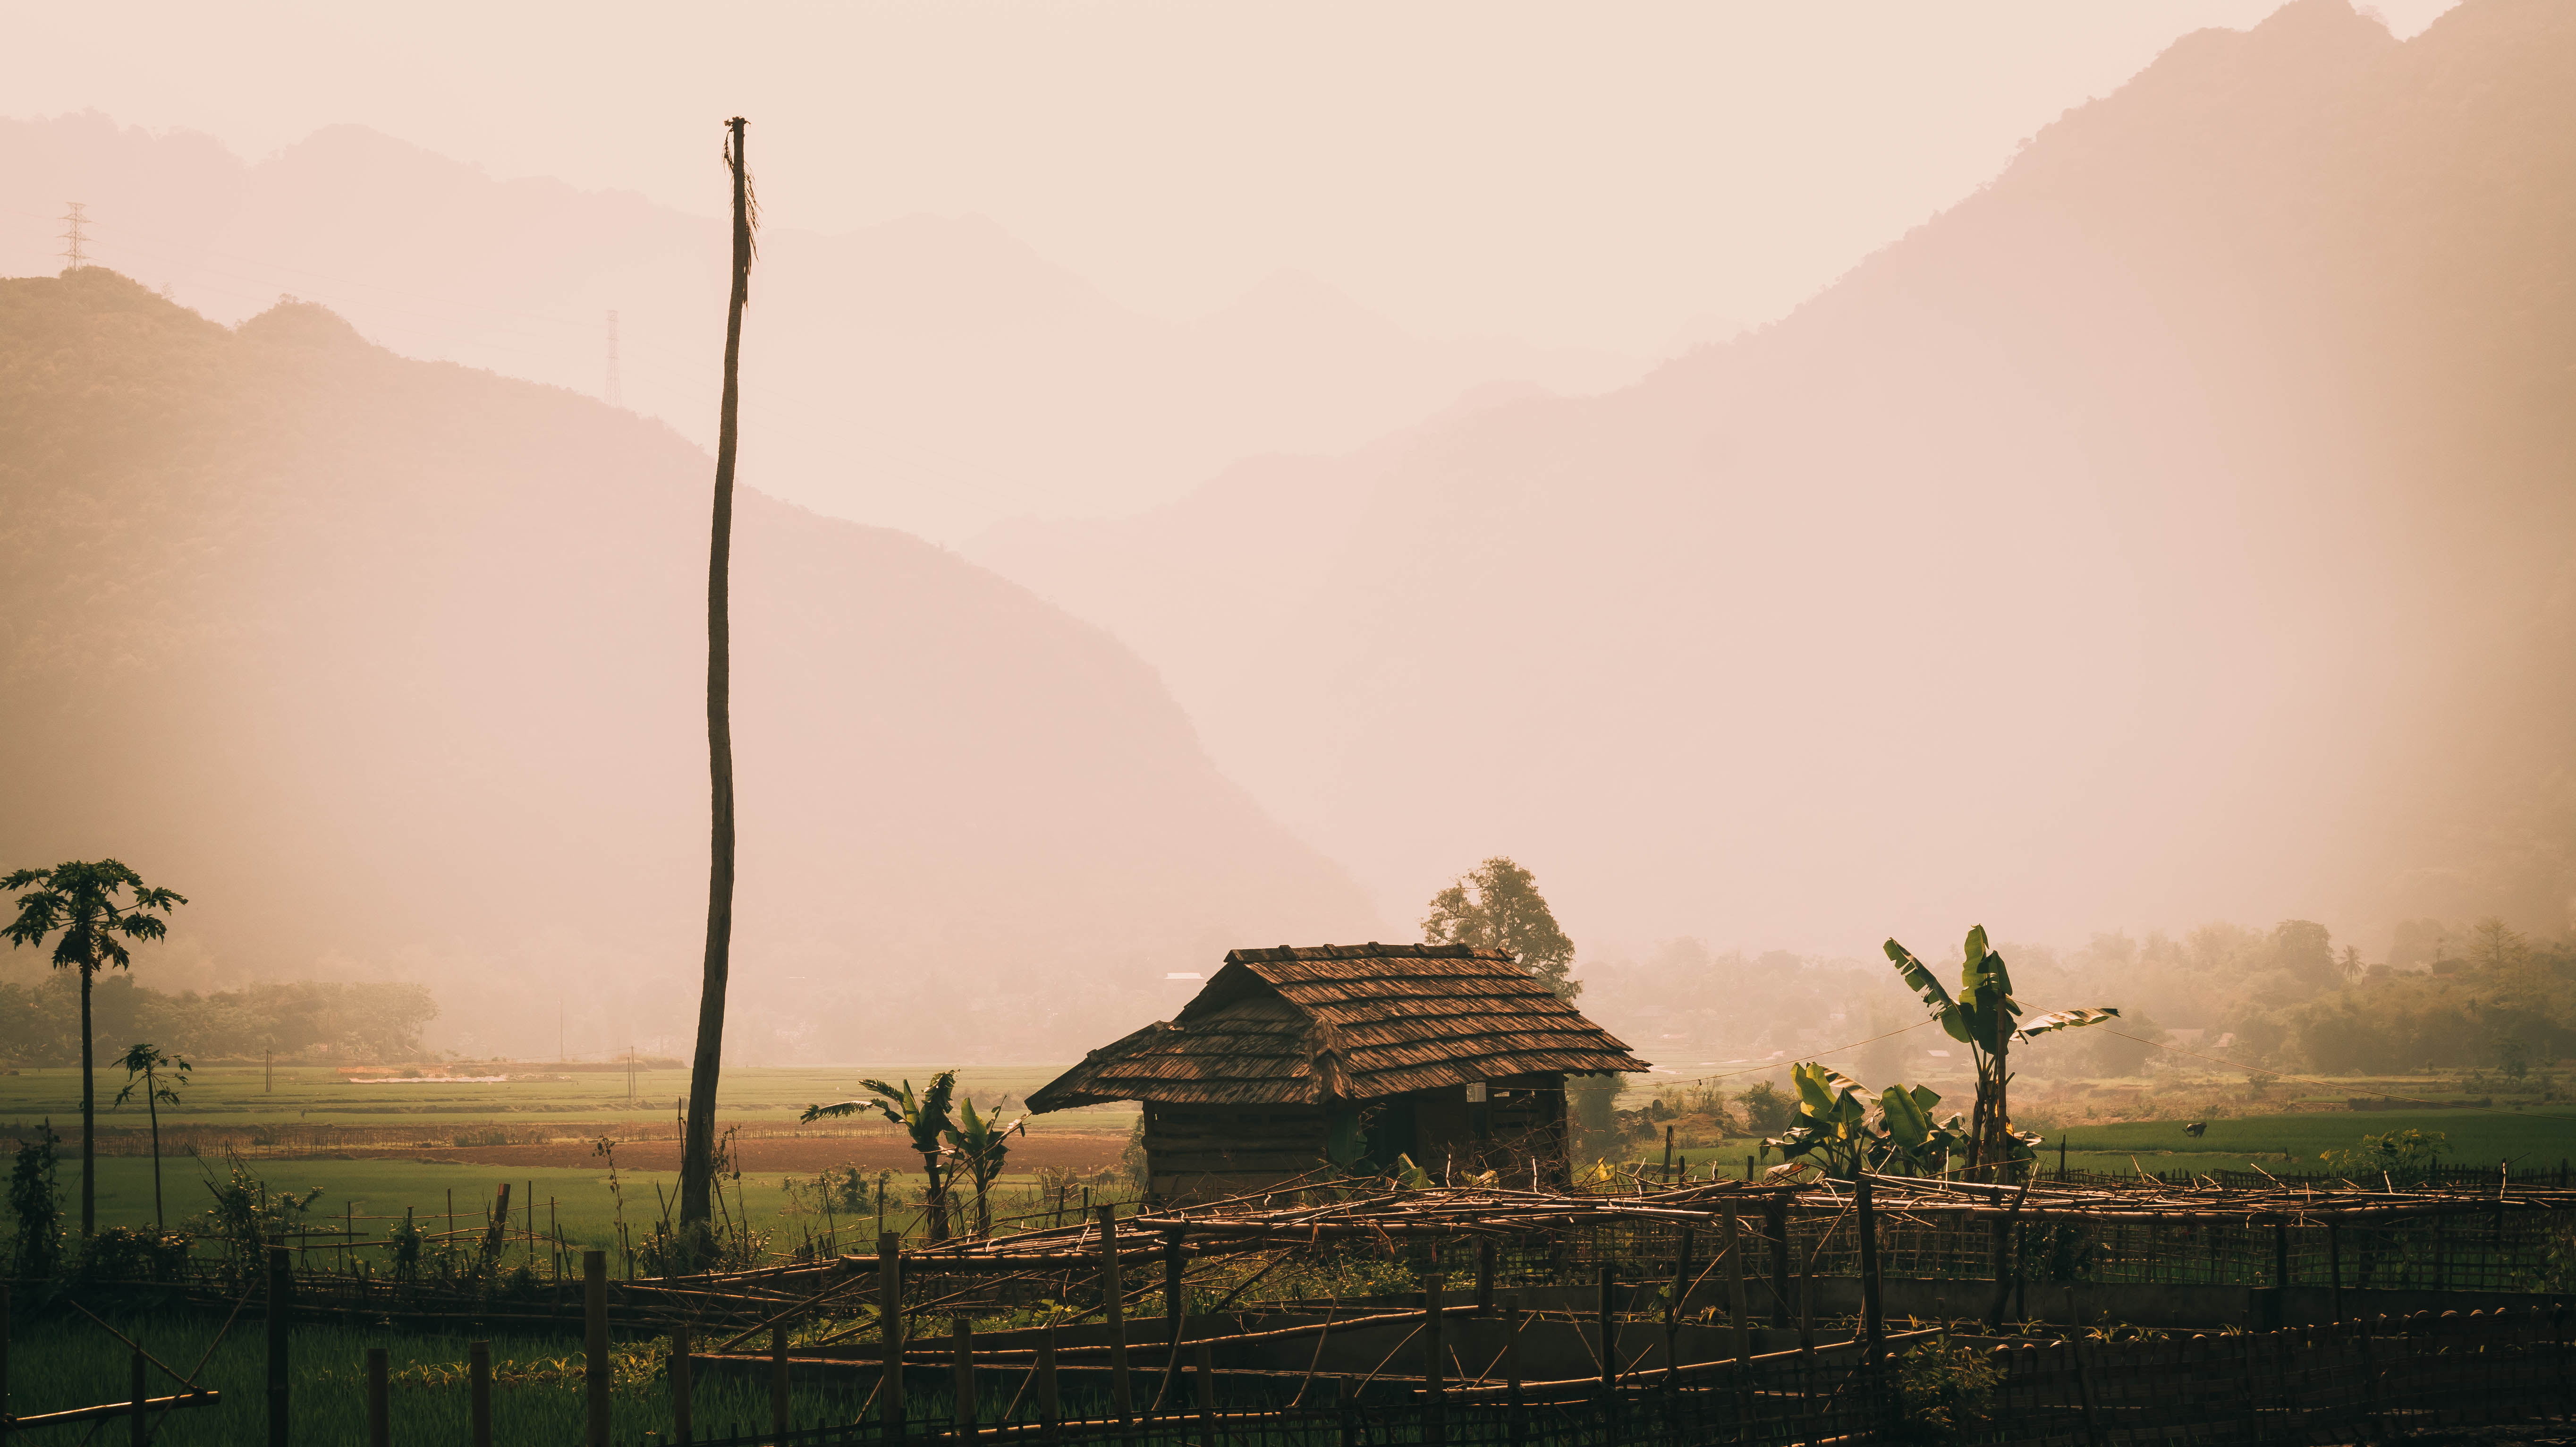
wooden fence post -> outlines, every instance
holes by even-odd
[[[1504,1331],[1503,1366],[1507,1389],[1506,1405],[1509,1440],[1516,1447],[1525,1439],[1525,1409],[1523,1399],[1523,1377],[1519,1345],[1519,1335],[1523,1325],[1521,1309],[1515,1296],[1503,1308]]]
[[[771,1331],[771,1398],[773,1431],[782,1436],[792,1430],[789,1349],[789,1328],[783,1322],[773,1324]]]
[[[1664,1324],[1666,1375],[1664,1385],[1667,1396],[1677,1393],[1679,1384],[1678,1318],[1692,1283],[1693,1250],[1695,1243],[1695,1230],[1684,1226],[1678,1233],[1675,1273],[1668,1293]]]
[[[1741,1394],[1748,1382],[1752,1353],[1743,1245],[1738,1215],[1730,1204],[1724,1215],[1724,1248],[1728,1261],[1727,1283],[1732,1330],[1732,1348]]]
[[[954,1407],[953,1419],[960,1438],[972,1437],[977,1425],[977,1409],[972,1325],[968,1317],[958,1316],[952,1321],[952,1360]]]
[[[904,1438],[907,1407],[904,1398],[905,1329],[902,1302],[901,1239],[896,1233],[881,1232],[878,1241],[879,1270],[878,1297],[883,1366],[880,1394],[880,1414],[888,1439],[899,1442]]]
[[[390,1447],[389,1360],[389,1349],[382,1346],[371,1346],[365,1352],[366,1403],[366,1424],[368,1447]],[[137,1376],[140,1381],[140,1361],[138,1355]]]
[[[1860,1256],[1860,1268],[1863,1299],[1863,1336],[1866,1358],[1873,1371],[1877,1365],[1884,1339],[1876,1225],[1870,1180],[1864,1175],[1855,1184],[1854,1205]]]
[[[1479,1317],[1491,1316],[1494,1308],[1494,1281],[1497,1264],[1497,1245],[1490,1236],[1479,1240],[1478,1247],[1475,1305]]]
[[[1056,1365],[1056,1330],[1051,1325],[1043,1330],[1036,1351],[1035,1367],[1039,1419],[1044,1439],[1053,1440],[1060,1436],[1061,1410]]]
[[[583,1256],[586,1429],[586,1447],[611,1447],[610,1396],[611,1374],[607,1302],[607,1253],[603,1250],[585,1250]]]
[[[1600,1388],[1605,1410],[1616,1388],[1618,1374],[1614,1295],[1616,1285],[1615,1266],[1605,1260],[1600,1267],[1597,1309],[1597,1328],[1601,1377]]]
[[[1444,1280],[1435,1255],[1432,1265],[1422,1275],[1425,1314],[1422,1328],[1425,1417],[1423,1427],[1423,1442],[1438,1447],[1444,1437],[1445,1355],[1442,1331]]]
[[[1148,1414],[1159,1412],[1182,1368],[1181,1358],[1185,1333],[1186,1301],[1183,1279],[1185,1269],[1184,1230],[1174,1227],[1161,1231],[1165,1322],[1168,1348],[1165,1369],[1156,1390],[1154,1402]]]
[[[468,1346],[469,1427],[469,1447],[492,1447],[492,1377],[490,1344],[488,1340],[474,1340]],[[685,1371],[685,1366],[677,1366],[676,1370]]]
[[[130,1368],[129,1447],[147,1447],[150,1433],[148,1398],[147,1362],[143,1352],[138,1349],[131,1353]],[[377,1418],[381,1395],[381,1380],[377,1369],[382,1348],[370,1350],[370,1426],[372,1430]],[[374,1441],[370,1447],[386,1447],[381,1441]]]
[[[10,1295],[8,1282],[0,1280],[0,1444],[5,1444],[8,1436],[8,1425],[11,1419],[9,1396]]]
[[[2340,1224],[2329,1220],[2326,1227],[2328,1263],[2330,1280],[2330,1307],[2332,1319],[2338,1324],[2343,1320],[2343,1276],[2340,1258]]]
[[[268,1248],[266,1397],[268,1413],[267,1430],[268,1447],[290,1447],[290,1322],[292,1307],[291,1259],[282,1243]]]
[[[1117,1222],[1115,1204],[1097,1207],[1097,1218],[1101,1227],[1100,1287],[1103,1297],[1105,1318],[1111,1334],[1110,1347],[1113,1404],[1122,1422],[1132,1421],[1135,1414],[1128,1356],[1121,1267],[1117,1252]]]
[[[1790,1304],[1791,1261],[1789,1239],[1787,1201],[1775,1196],[1764,1205],[1765,1232],[1769,1240],[1770,1271],[1774,1301],[1771,1325],[1784,1331],[1791,1325]]]
[[[1193,1368],[1196,1379],[1197,1403],[1202,1423],[1202,1441],[1208,1444],[1217,1443],[1215,1383],[1212,1348],[1202,1340],[1194,1349]],[[1436,1437],[1427,1440],[1437,1441]]]
[[[673,1425],[672,1440],[676,1447],[690,1447],[693,1435],[692,1341],[690,1327],[685,1322],[672,1328],[669,1365],[670,1390]],[[475,1447],[489,1447],[488,1442],[481,1442]]]

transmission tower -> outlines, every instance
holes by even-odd
[[[622,407],[622,394],[619,355],[619,319],[617,311],[611,310],[607,312],[605,401],[612,407]]]
[[[86,259],[84,226],[86,221],[84,203],[75,201],[67,203],[68,210],[65,219],[67,229],[63,236],[66,246],[64,253],[68,269],[77,269],[87,264]]]

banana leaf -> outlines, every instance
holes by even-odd
[[[1955,1002],[1930,969],[1917,956],[1890,937],[1882,946],[1906,985],[1918,994],[1932,1013],[1941,1013],[1953,1007]]]
[[[2015,1039],[2023,1039],[2054,1031],[2096,1025],[2119,1017],[2120,1011],[2113,1007],[2071,1009],[2044,1013],[2022,1024],[2015,1032]]]

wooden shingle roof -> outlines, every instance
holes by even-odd
[[[1531,1073],[1639,1072],[1649,1069],[1620,1042],[1550,992],[1502,952],[1459,945],[1371,945],[1238,949],[1175,1019],[1150,1025],[1087,1055],[1083,1062],[1027,1098],[1033,1112],[1118,1100],[1216,1104],[1309,1104],[1373,1098]]]

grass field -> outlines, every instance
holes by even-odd
[[[164,1194],[173,1225],[206,1209],[208,1176],[223,1172],[222,1141],[240,1142],[250,1170],[274,1191],[321,1191],[310,1212],[314,1226],[353,1221],[361,1239],[378,1240],[407,1209],[429,1229],[481,1228],[497,1186],[512,1184],[513,1238],[523,1236],[533,1198],[540,1235],[551,1226],[569,1246],[612,1247],[619,1203],[605,1158],[592,1153],[596,1135],[622,1136],[614,1156],[627,1224],[640,1232],[676,1187],[675,1103],[684,1072],[640,1071],[631,1101],[624,1072],[558,1072],[554,1078],[454,1084],[354,1085],[330,1068],[281,1065],[266,1083],[258,1066],[199,1070],[182,1107],[165,1113]],[[2576,1156],[2576,1107],[2560,1105],[2513,1111],[2309,1112],[2210,1119],[2202,1139],[2185,1137],[2180,1121],[2077,1125],[2066,1131],[2070,1167],[2101,1171],[2315,1170],[2323,1150],[2356,1145],[2362,1134],[2415,1128],[2447,1135],[2446,1161],[2484,1164],[2507,1160],[2527,1179]],[[890,1125],[866,1121],[795,1124],[805,1104],[853,1095],[859,1077],[926,1080],[925,1066],[746,1068],[728,1072],[719,1120],[745,1132],[737,1146],[742,1172],[728,1194],[782,1248],[827,1227],[810,1184],[819,1171],[857,1166],[870,1181],[891,1169],[899,1193],[919,1189],[919,1162]],[[1096,1108],[1035,1117],[1001,1185],[1002,1212],[1028,1200],[1040,1166],[1094,1172],[1115,1163],[1136,1115],[1132,1108]],[[0,1139],[47,1117],[65,1137],[62,1183],[67,1210],[77,1198],[77,1071],[46,1070],[0,1075]],[[142,1226],[153,1221],[151,1162],[140,1154],[105,1154],[98,1163],[101,1224]],[[1059,1067],[1036,1065],[969,1069],[961,1082],[981,1104],[1013,1106]],[[1693,1173],[1740,1174],[1759,1142],[1736,1138],[1684,1145]],[[140,1150],[139,1111],[101,1114],[120,1134],[113,1150]],[[837,1209],[831,1219],[846,1244],[866,1240]],[[1660,1147],[1630,1145],[1621,1154],[1655,1160]],[[102,1096],[118,1081],[102,1072]]]
[[[208,1208],[207,1180],[223,1176],[228,1143],[270,1191],[320,1191],[309,1212],[313,1226],[351,1224],[363,1239],[378,1241],[407,1208],[427,1229],[480,1228],[499,1184],[512,1184],[513,1239],[523,1234],[532,1197],[541,1238],[551,1226],[571,1246],[611,1247],[621,1191],[625,1220],[637,1234],[661,1214],[660,1200],[676,1190],[676,1100],[685,1072],[640,1072],[631,1104],[624,1072],[566,1072],[558,1079],[449,1084],[359,1085],[318,1066],[278,1066],[269,1082],[259,1067],[223,1066],[197,1071],[178,1109],[164,1108],[163,1214],[175,1226]],[[891,1169],[899,1198],[920,1188],[920,1161],[893,1127],[877,1119],[796,1124],[805,1105],[851,1097],[861,1076],[925,1082],[931,1068],[890,1066],[840,1069],[738,1069],[727,1073],[718,1126],[743,1129],[735,1148],[741,1172],[727,1193],[782,1249],[827,1228],[811,1185],[818,1172],[856,1167],[870,1180]],[[997,1212],[1031,1200],[1040,1166],[1090,1173],[1115,1165],[1137,1113],[1131,1108],[1091,1108],[1033,1118],[999,1186]],[[0,1142],[49,1119],[63,1139],[60,1181],[67,1213],[77,1209],[78,1071],[55,1069],[0,1075]],[[99,1116],[116,1134],[97,1163],[100,1224],[140,1226],[154,1222],[152,1163],[144,1150],[141,1112],[132,1108]],[[985,1106],[1010,1110],[1061,1067],[1009,1066],[963,1071],[960,1085]],[[620,1136],[613,1158],[594,1155],[594,1137]],[[847,1216],[835,1214],[843,1243],[860,1242]],[[100,1073],[101,1100],[111,1099],[121,1076]],[[892,1226],[919,1212],[896,1207]]]

